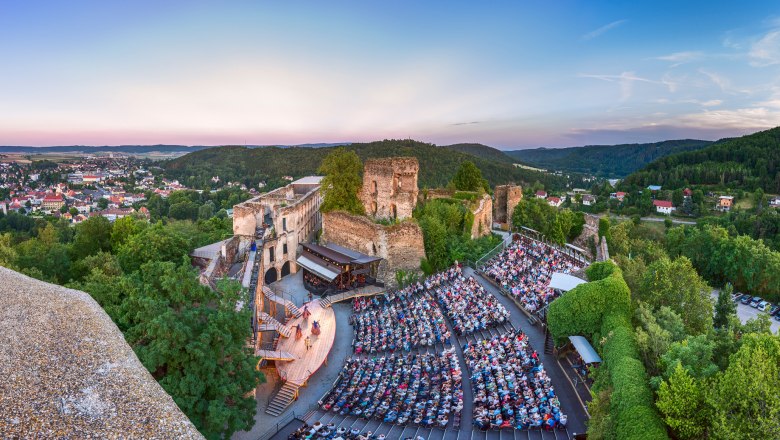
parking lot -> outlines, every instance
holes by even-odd
[[[740,302],[737,302],[737,314],[741,321],[741,322],[745,323],[750,319],[756,318],[760,314],[767,314],[764,312],[758,311],[757,309],[753,308],[749,305],[745,305]],[[777,321],[774,317],[770,317],[772,324],[771,328],[773,333],[777,333],[780,328],[780,321]],[[712,295],[714,301],[717,301],[718,291],[713,291],[711,295]]]

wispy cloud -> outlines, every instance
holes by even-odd
[[[717,106],[721,105],[723,101],[722,100],[712,99],[714,100],[709,100],[701,102],[699,103],[703,106],[706,107],[710,107]]]
[[[780,29],[776,29],[766,33],[763,37],[752,43],[748,54],[751,59],[751,65],[758,67],[761,67],[778,64],[780,63]]]
[[[621,90],[621,101],[624,101],[631,97],[633,89],[633,83],[637,82],[641,82],[655,84],[663,84],[669,86],[667,83],[637,76],[634,72],[624,72],[619,75],[584,74],[580,74],[577,76],[584,78],[591,78],[609,82],[616,82],[620,84]]]
[[[668,61],[673,63],[671,67],[675,67],[690,62],[699,60],[704,58],[704,53],[699,51],[685,51],[681,52],[677,52],[667,55],[656,57],[657,60]]]
[[[478,124],[482,121],[473,121],[469,122],[461,122],[450,124],[454,126],[473,125]]]
[[[582,35],[582,40],[590,40],[599,36],[627,22],[629,20],[623,19],[615,21],[610,23],[599,28]]]

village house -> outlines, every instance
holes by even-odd
[[[553,207],[560,207],[562,203],[562,199],[558,197],[551,196],[546,199],[549,205]]]
[[[541,199],[545,199],[549,196],[548,195],[546,191],[540,190],[541,191],[536,191],[535,196],[537,198]]]
[[[673,205],[671,201],[661,200],[653,200],[653,204],[655,207],[657,212],[662,214],[669,215],[676,209]]]
[[[780,196],[776,197],[775,197],[769,200],[769,206],[774,207],[780,207]]]
[[[582,205],[587,206],[591,206],[595,204],[597,199],[594,195],[588,194],[586,194],[582,196]]]
[[[732,196],[720,196],[718,202],[717,209],[725,212],[730,211],[731,208],[733,204],[734,197]]]
[[[63,195],[55,194],[49,194],[44,197],[41,201],[41,209],[48,212],[56,211],[66,204],[62,196]]]

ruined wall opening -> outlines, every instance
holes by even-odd
[[[268,251],[269,255],[269,261],[270,263],[274,263],[275,261],[275,248],[272,246],[270,246]]]
[[[277,269],[272,267],[266,271],[264,278],[265,284],[270,284],[278,280],[278,274]]]
[[[290,262],[288,261],[289,262],[285,262],[281,269],[281,277],[284,277],[290,274]]]

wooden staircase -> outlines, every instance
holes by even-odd
[[[545,337],[544,352],[547,354],[553,354],[554,350],[554,343],[553,338],[549,330],[545,329]]]
[[[302,316],[302,311],[291,301],[286,299],[279,296],[269,287],[264,285],[262,288],[263,295],[269,300],[275,302],[284,306],[285,308],[292,316],[296,318]]]
[[[281,415],[298,396],[298,390],[301,385],[294,384],[290,382],[286,382],[272,400],[265,412],[270,415],[275,416]]]
[[[328,297],[319,299],[320,306],[324,308],[327,308],[332,306],[332,302]]]
[[[277,331],[281,335],[285,337],[290,337],[292,334],[292,329],[285,325],[280,322],[271,316],[264,312],[258,312],[258,320],[260,321],[259,328],[263,328],[270,331],[270,330]]]

